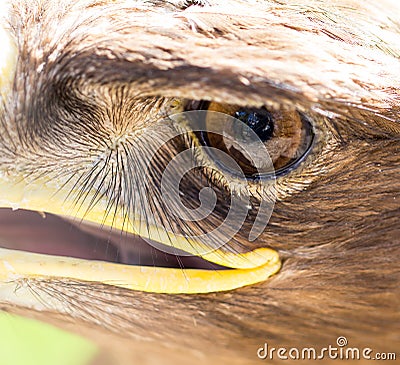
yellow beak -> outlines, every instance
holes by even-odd
[[[140,220],[126,223],[121,216],[103,218],[107,207],[107,201],[101,201],[88,211],[82,206],[77,211],[71,202],[64,200],[71,188],[65,185],[60,191],[56,181],[35,180],[29,182],[21,176],[11,178],[3,174],[0,178],[0,207],[10,207],[14,209],[26,209],[51,213],[121,229],[182,250],[204,259],[233,269],[223,270],[179,269],[125,265],[106,262],[85,260],[29,253],[5,249],[0,249],[0,280],[7,281],[11,279],[39,277],[54,278],[67,278],[86,281],[94,281],[135,290],[165,293],[203,293],[229,290],[263,281],[279,270],[281,264],[277,252],[266,248],[259,249],[243,254],[238,254],[216,250],[209,253],[197,242],[172,235],[165,230],[160,234],[160,227],[144,227]]]

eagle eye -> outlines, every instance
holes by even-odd
[[[225,165],[213,151],[218,150],[230,156],[241,170],[246,179],[251,180],[285,175],[297,167],[311,151],[314,140],[314,132],[312,123],[305,115],[295,110],[278,110],[270,111],[266,107],[254,108],[214,102],[200,102],[199,109],[206,110],[203,130],[198,136],[200,143],[204,146],[209,147],[210,157],[218,162],[219,167],[227,172],[232,166]],[[247,153],[252,150],[254,144],[253,156],[258,154],[256,149],[263,145],[268,153],[271,161],[262,162],[253,160]],[[232,117],[225,120],[221,127],[221,118],[215,117],[215,113],[222,113]]]

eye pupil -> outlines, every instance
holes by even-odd
[[[273,117],[270,112],[264,109],[242,108],[236,111],[234,116],[248,126],[255,132],[262,142],[265,142],[272,138],[274,130],[274,121]]]

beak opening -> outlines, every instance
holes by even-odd
[[[122,216],[104,216],[107,206],[107,201],[100,201],[89,210],[82,206],[77,209],[68,198],[73,187],[65,185],[60,189],[60,183],[53,180],[35,179],[31,181],[25,177],[2,174],[0,180],[0,208],[24,209],[49,213],[71,219],[76,222],[86,222],[103,227],[111,227],[127,234],[133,233],[140,236],[177,249],[215,264],[208,269],[190,268],[191,269],[123,264],[103,261],[26,252],[4,248],[0,248],[0,281],[5,281],[35,278],[57,279],[66,278],[88,282],[98,282],[134,290],[162,293],[205,293],[231,290],[263,281],[278,271],[281,265],[278,253],[272,249],[262,248],[242,254],[219,250],[209,251],[205,250],[201,243],[172,235],[161,227],[144,226],[140,220],[134,220],[128,225]],[[58,244],[56,238],[54,246]]]

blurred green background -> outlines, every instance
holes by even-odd
[[[97,352],[96,346],[84,338],[57,328],[45,323],[13,315],[0,311],[0,365],[87,365],[91,364]]]

